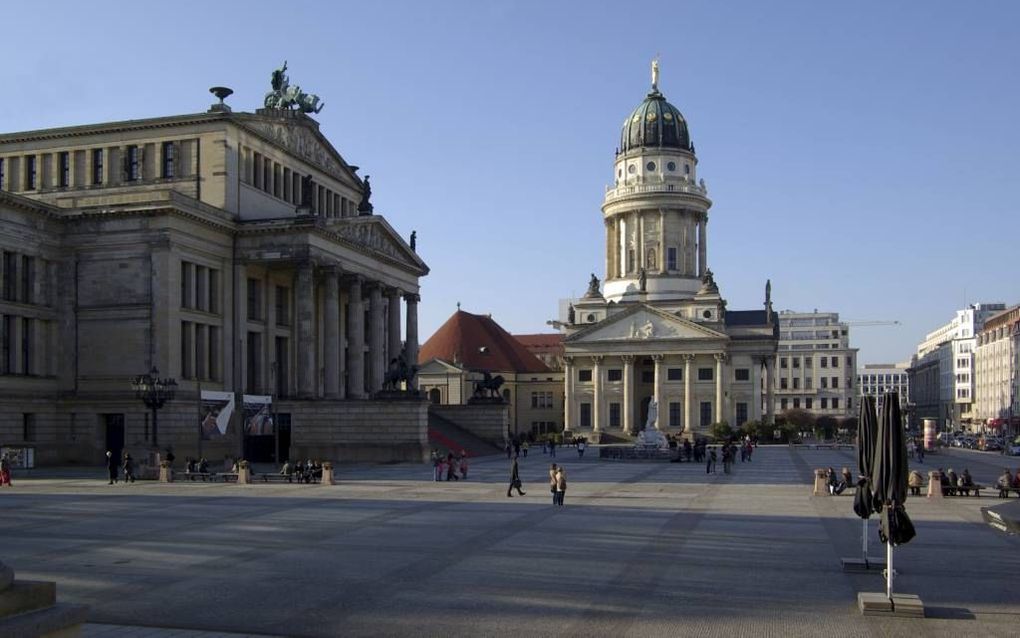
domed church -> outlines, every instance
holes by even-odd
[[[712,423],[725,421],[735,428],[750,420],[772,420],[772,369],[778,342],[778,318],[772,307],[770,286],[767,282],[762,309],[730,311],[708,266],[707,229],[711,205],[704,179],[698,178],[698,161],[685,117],[660,91],[658,61],[652,63],[652,89],[624,121],[615,158],[613,186],[607,188],[602,209],[606,235],[604,279],[591,274],[586,295],[571,302],[555,325],[564,333],[565,425],[574,435],[635,434],[647,427],[688,437],[707,432]]]

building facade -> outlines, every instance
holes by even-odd
[[[797,312],[786,310],[779,313],[779,340],[775,381],[777,410],[804,409],[816,415],[844,418],[855,414],[857,393],[856,376],[857,349],[850,346],[849,325],[839,320],[838,312]]]
[[[563,372],[553,370],[488,315],[478,315],[458,310],[422,345],[419,356],[418,385],[431,403],[439,405],[467,405],[476,394],[476,385],[488,378],[501,378],[497,392],[509,408],[509,434],[516,437],[529,433],[536,435],[563,431]]]
[[[178,381],[177,397],[159,412],[158,445],[174,445],[179,454],[243,454],[245,437],[239,414],[228,430],[204,442],[199,435],[200,390],[273,397],[279,434],[297,454],[337,458],[338,443],[359,424],[344,415],[381,388],[389,360],[402,354],[416,359],[419,278],[429,271],[424,262],[371,206],[369,185],[319,131],[317,121],[297,110],[265,108],[252,113],[234,112],[221,102],[203,113],[0,135],[0,264],[3,361],[0,370],[0,443],[34,445],[42,462],[98,461],[107,449],[146,449],[157,443],[156,423],[131,390],[132,378],[153,368]],[[389,413],[393,421],[410,423],[409,433],[425,421],[423,407],[396,406]],[[410,433],[402,456],[419,459],[425,448],[424,434]],[[386,434],[379,434],[378,453],[385,459]]]
[[[866,364],[857,370],[857,387],[861,398],[869,396],[875,399],[876,406],[880,411],[886,392],[899,392],[899,401],[902,413],[907,415],[910,402],[909,376],[907,371],[910,366],[910,361],[896,364]]]
[[[925,339],[918,345],[915,357],[912,361],[912,369],[919,366],[928,367],[934,361],[938,361],[940,381],[940,406],[936,414],[931,414],[926,418],[936,418],[947,428],[958,429],[972,423],[974,415],[972,411],[975,389],[974,354],[977,333],[981,331],[985,321],[993,315],[1006,309],[1003,303],[980,303],[958,310],[951,321],[926,335]],[[915,383],[911,373],[911,386]],[[948,350],[942,345],[947,344]]]
[[[730,311],[708,266],[707,235],[708,212],[711,204],[704,181],[697,176],[697,159],[684,116],[658,90],[658,67],[653,65],[652,89],[624,122],[614,165],[614,181],[605,194],[601,217],[605,228],[605,286],[592,273],[586,295],[570,303],[565,315],[552,323],[563,332],[566,429],[576,434],[599,436],[602,432],[633,435],[647,426],[687,436],[705,432],[711,424],[724,421],[736,426],[748,421],[772,418],[771,375],[777,343],[778,325],[767,286],[763,310]]]
[[[1017,384],[1020,379],[1020,306],[1014,306],[987,319],[977,336],[974,354],[975,387],[974,404],[974,420],[980,426],[1001,429],[1003,424],[1020,415],[1020,399]]]

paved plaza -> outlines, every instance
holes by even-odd
[[[0,491],[3,526],[1,557],[24,579],[56,580],[60,600],[91,606],[86,636],[210,636],[234,633],[281,636],[643,636],[1017,636],[1020,627],[1020,539],[1003,535],[981,523],[980,507],[1001,502],[994,498],[912,499],[907,503],[919,537],[896,552],[897,591],[921,595],[930,617],[914,620],[862,617],[856,607],[856,592],[883,590],[880,575],[843,573],[839,557],[860,555],[860,521],[851,513],[852,497],[811,497],[811,468],[853,466],[853,452],[762,447],[750,463],[737,463],[733,474],[706,475],[703,465],[601,461],[563,449],[555,460],[566,465],[569,485],[564,509],[551,506],[546,476],[550,459],[536,449],[521,463],[526,496],[506,498],[507,460],[496,457],[474,461],[468,481],[433,483],[430,467],[410,465],[344,467],[337,486],[272,484],[246,486],[198,483],[107,485],[100,467],[91,478],[81,471],[37,472]],[[968,467],[979,483],[992,484],[1005,459],[975,451],[954,451],[927,458],[925,466]],[[882,553],[872,522],[872,555]]]

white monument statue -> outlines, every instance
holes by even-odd
[[[659,430],[657,425],[658,417],[658,408],[657,403],[653,397],[649,402],[648,409],[648,414],[645,425],[645,429],[638,435],[635,447],[650,449],[668,450],[669,446],[668,440],[663,433]]]

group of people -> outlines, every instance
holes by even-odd
[[[186,465],[185,472],[189,474],[196,473],[207,474],[209,471],[209,465],[207,459],[203,458],[197,460],[192,457],[186,457]]]
[[[997,480],[997,486],[999,489],[999,498],[1007,498],[1009,494],[1009,489],[1020,489],[1020,468],[1017,469],[1015,475],[1011,475],[1009,468],[1004,468],[1003,472]]]
[[[106,453],[106,465],[109,479],[108,484],[112,485],[118,482],[119,478],[119,471],[122,469],[124,473],[124,483],[134,483],[136,478],[135,475],[135,462],[131,454],[125,451],[120,458],[116,457],[110,449]]]
[[[289,460],[285,461],[279,474],[287,477],[289,483],[296,479],[298,483],[303,482],[307,484],[315,482],[321,481],[323,474],[323,465],[320,461],[308,459],[304,464],[297,460],[293,465]]]
[[[839,495],[849,487],[853,482],[853,477],[849,469],[844,466],[838,474],[831,466],[827,470],[826,475],[828,491],[830,495]]]
[[[452,452],[448,452],[444,457],[441,452],[433,449],[431,453],[431,460],[433,465],[434,475],[434,481],[438,482],[444,480],[448,481],[452,480],[457,481],[461,479],[467,479],[468,473],[468,463],[466,451],[462,450],[456,458]]]

